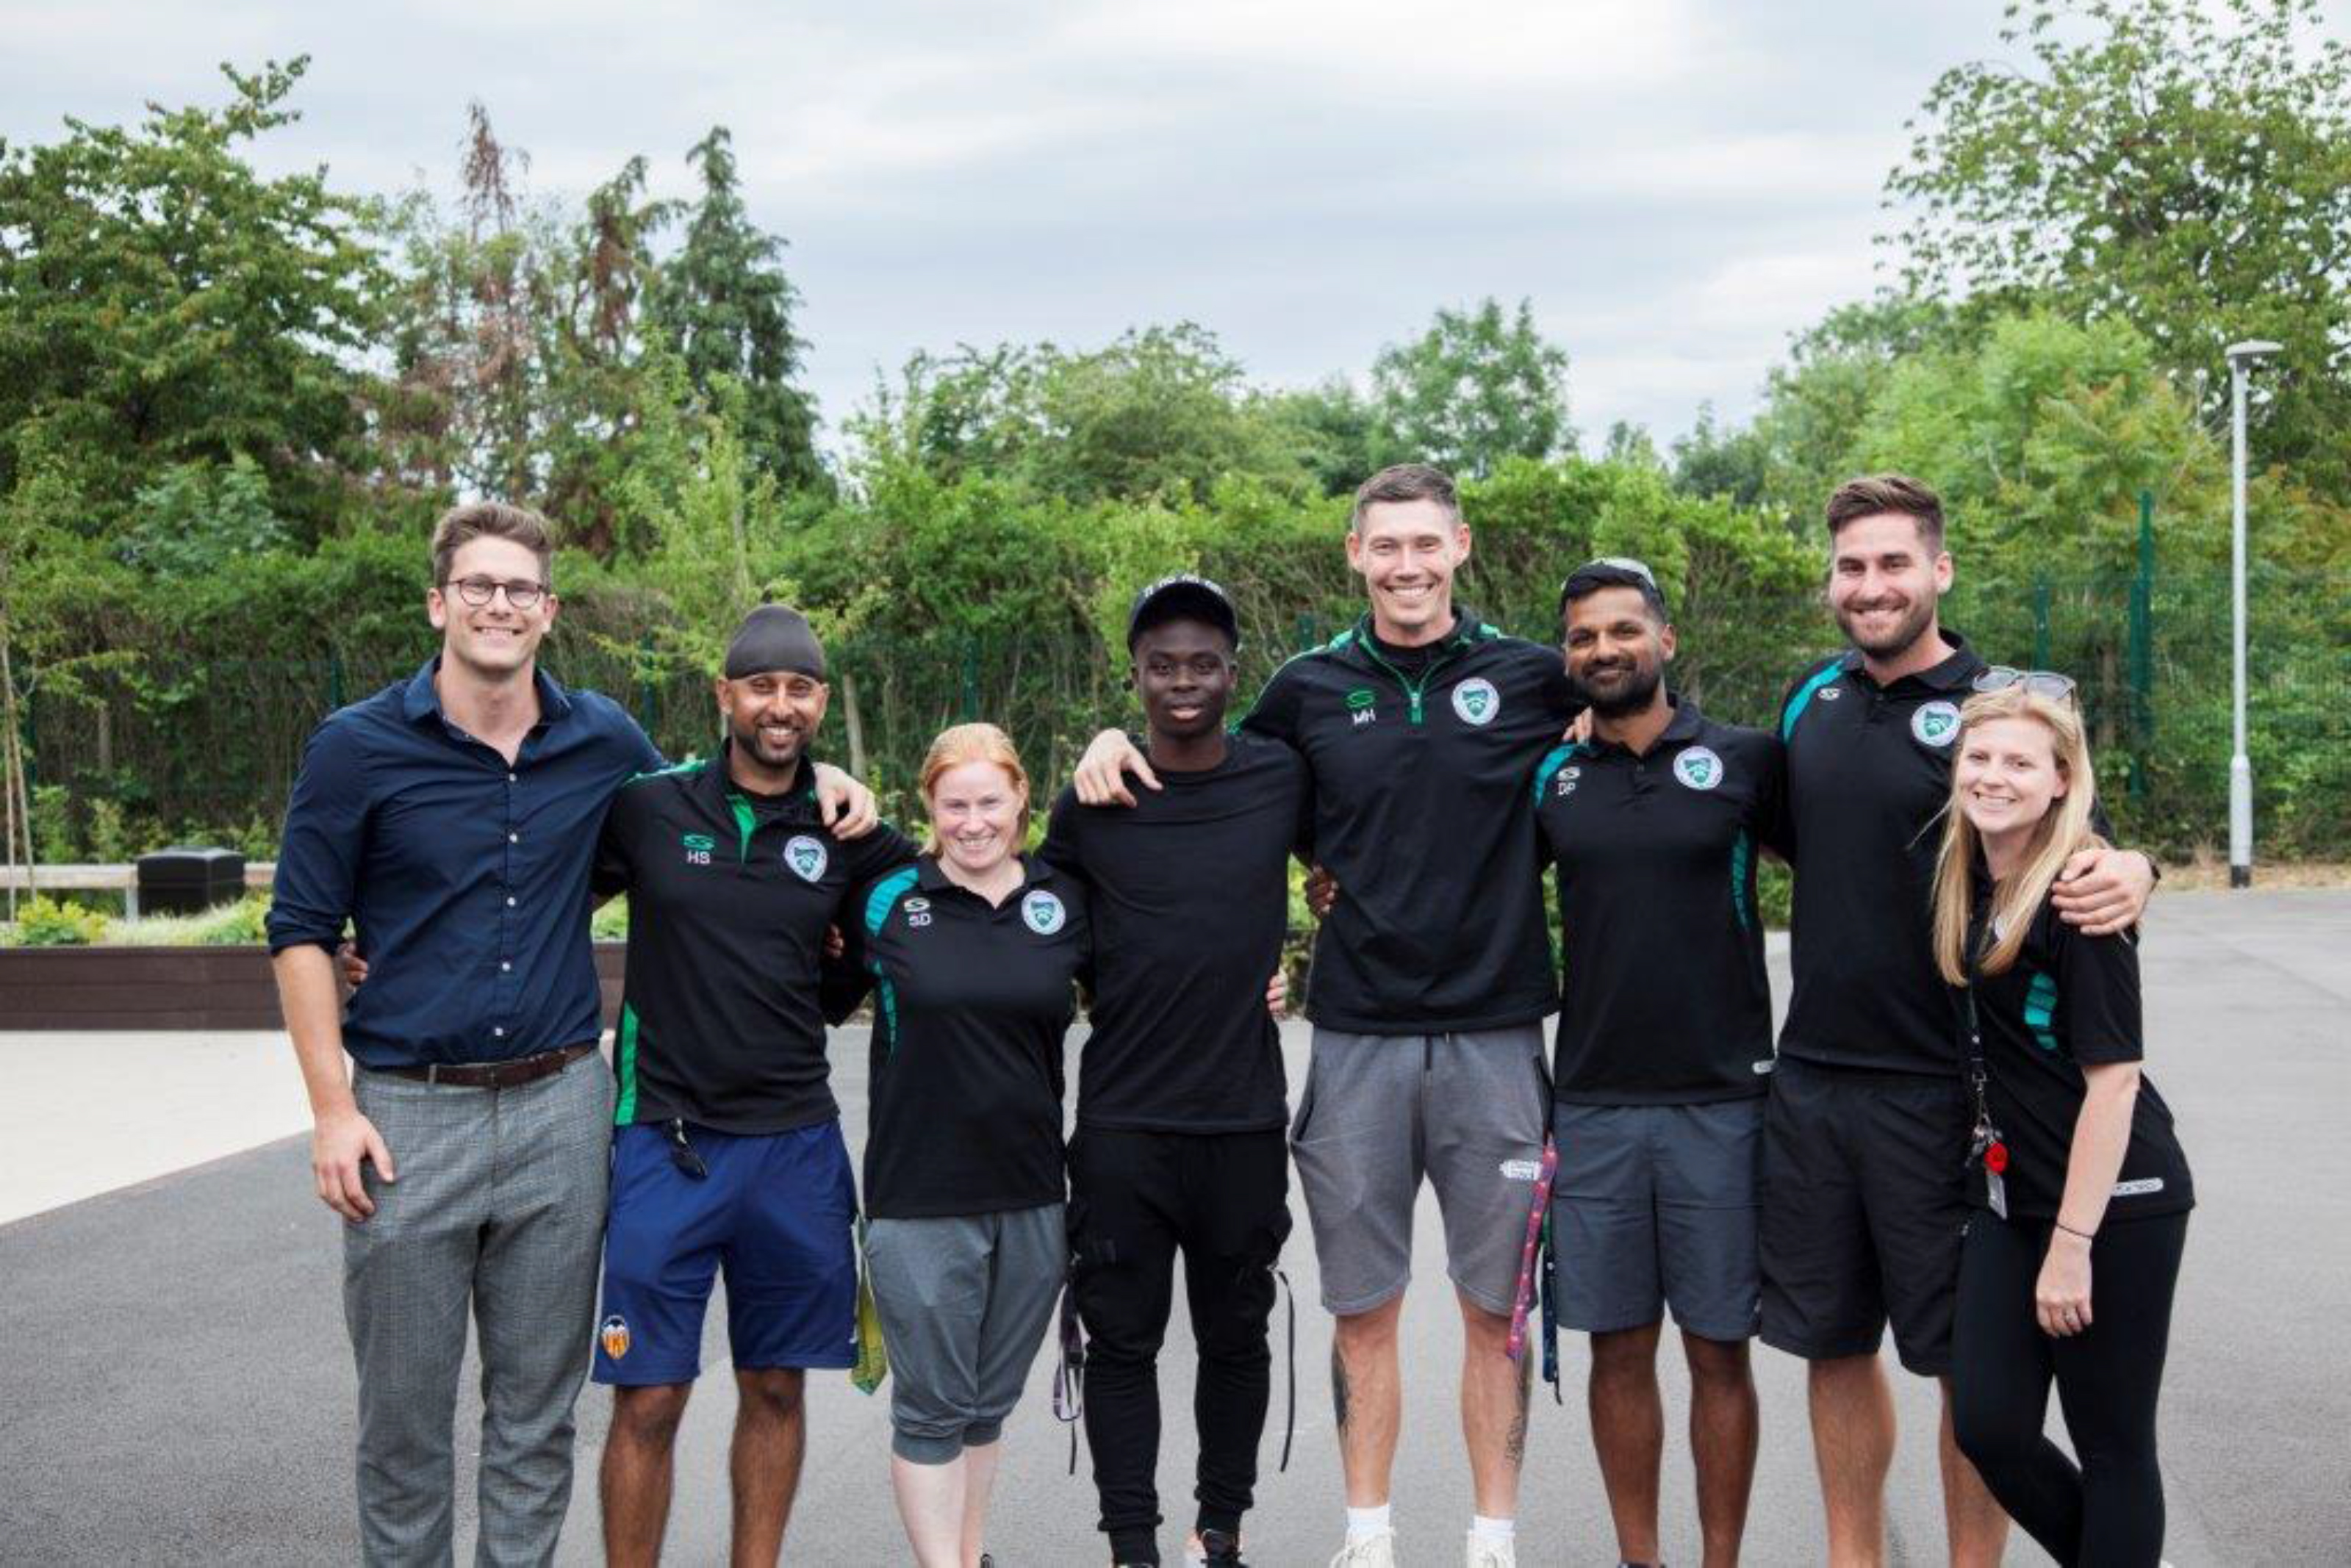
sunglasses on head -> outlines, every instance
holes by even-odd
[[[2030,693],[2054,700],[2078,704],[2077,683],[2069,675],[2058,672],[2020,669],[2001,664],[1987,668],[1974,678],[1971,688],[1978,693],[1992,693],[2021,685]]]

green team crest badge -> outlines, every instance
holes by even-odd
[[[688,863],[702,865],[710,864],[716,841],[710,835],[696,833],[683,834],[681,841],[685,859]]]
[[[797,835],[785,845],[783,858],[788,867],[805,881],[814,883],[823,876],[829,863],[829,853],[823,842],[810,835]]]
[[[1677,754],[1673,765],[1674,775],[1680,783],[1692,789],[1703,791],[1714,789],[1722,779],[1724,769],[1719,756],[1705,746],[1693,746]]]
[[[1050,891],[1037,890],[1027,894],[1022,900],[1021,912],[1024,922],[1035,932],[1043,936],[1050,936],[1061,930],[1066,922],[1066,910],[1061,901]]]
[[[1454,688],[1451,700],[1458,716],[1471,726],[1482,727],[1489,723],[1499,712],[1500,695],[1491,682],[1480,677],[1465,681]]]
[[[1959,707],[1948,701],[1933,701],[1921,706],[1913,715],[1910,725],[1915,737],[1921,744],[1938,748],[1949,747],[1956,737],[1959,726],[1960,716]]]

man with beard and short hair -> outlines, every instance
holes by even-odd
[[[1544,854],[1557,868],[1563,987],[1554,1059],[1556,1171],[1552,1220],[1562,1285],[1559,1322],[1591,1334],[1590,1420],[1624,1563],[1659,1562],[1659,1478],[1665,1427],[1655,1363],[1666,1308],[1679,1325],[1693,1392],[1690,1428],[1706,1564],[1719,1568],[1737,1562],[1757,1452],[1758,1414],[1747,1343],[1758,1325],[1757,1203],[1764,1097],[1772,1064],[1771,1007],[1754,882],[1758,847],[1772,845],[1782,811],[1783,750],[1771,732],[1718,724],[1663,685],[1677,641],[1652,573],[1639,561],[1611,558],[1579,567],[1561,591],[1566,669],[1593,716],[1589,738],[1556,747],[1537,768],[1533,785]]]
[[[1876,1353],[1889,1321],[1903,1365],[1945,1384],[1940,1458],[1951,1561],[1963,1566],[1999,1562],[2008,1522],[1952,1441],[1948,1380],[1969,1129],[1950,994],[1935,968],[1928,933],[1936,817],[1945,807],[1959,706],[1987,665],[1961,637],[1939,625],[1938,602],[1954,578],[1938,499],[1917,480],[1890,475],[1850,480],[1828,499],[1829,602],[1851,648],[1815,665],[1792,685],[1780,713],[1789,767],[1787,842],[1794,873],[1791,1000],[1765,1121],[1762,1339],[1807,1360],[1813,1440],[1834,1568],[1883,1561],[1884,1488],[1896,1440],[1892,1398]],[[2151,862],[2137,852],[2100,849],[2074,857],[2053,896],[2065,920],[2096,934],[2136,923],[2156,877]]]
[[[1221,588],[1197,576],[1179,575],[1149,585],[1136,596],[1128,622],[1133,675],[1147,723],[1146,754],[1162,785],[1130,808],[1081,805],[1073,788],[1055,800],[1040,856],[1085,883],[1095,935],[1095,992],[1069,1161],[1072,1287],[1088,1336],[1086,1431],[1113,1563],[1158,1563],[1155,1471],[1161,1430],[1155,1363],[1171,1312],[1175,1261],[1179,1251],[1199,1363],[1194,1407],[1198,1437],[1196,1535],[1207,1565],[1238,1568],[1242,1515],[1251,1504],[1270,1391],[1268,1322],[1276,1293],[1272,1270],[1289,1230],[1285,1085],[1278,1030],[1259,993],[1279,965],[1289,916],[1288,863],[1311,825],[1306,765],[1286,744],[1223,727],[1234,684],[1238,618]]]
[[[805,1447],[804,1370],[854,1364],[857,1195],[829,1077],[819,971],[829,932],[857,888],[916,853],[914,843],[887,828],[846,841],[824,826],[813,790],[811,747],[829,702],[824,653],[802,616],[770,604],[751,612],[732,638],[714,692],[727,736],[718,756],[635,779],[614,797],[597,854],[597,890],[627,893],[631,916],[624,996],[617,1040],[611,1196],[593,1378],[615,1390],[600,1479],[608,1563],[652,1564],[658,1558],[671,1498],[674,1438],[698,1372],[704,1315],[716,1274],[726,1272],[729,1344],[738,1401],[731,1454],[733,1563],[775,1563],[785,1533]]]

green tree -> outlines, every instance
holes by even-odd
[[[1511,456],[1541,458],[1574,448],[1575,434],[1569,422],[1566,350],[1544,340],[1534,324],[1531,301],[1523,298],[1511,317],[1490,297],[1467,311],[1439,308],[1430,327],[1415,340],[1384,348],[1374,361],[1374,381],[1384,461],[1425,461],[1466,477],[1485,476]]]
[[[265,179],[243,160],[242,147],[298,118],[286,104],[308,62],[300,58],[246,75],[223,67],[232,95],[222,108],[152,106],[135,131],[68,120],[65,137],[39,146],[0,146],[0,496],[24,482],[35,455],[64,465],[85,509],[67,526],[99,534],[120,528],[137,492],[179,464],[251,460],[266,477],[270,507],[306,538],[336,528],[349,507],[352,479],[370,468],[354,363],[373,342],[383,276],[364,229],[362,204],[329,190],[323,170]]]
[[[2274,338],[2286,350],[2268,371],[2262,451],[2276,461],[2314,468],[2337,495],[2351,487],[2351,452],[2341,434],[2351,419],[2351,49],[2324,34],[2325,13],[2317,0],[2039,0],[2009,6],[2001,39],[2030,56],[2025,68],[1978,60],[1946,72],[1929,90],[1908,156],[1887,180],[1888,203],[1905,214],[1891,236],[1914,287],[1950,295],[1961,290],[2032,297],[2071,316],[2120,316],[2142,332],[2161,364],[2183,376],[2208,375],[2204,408],[2214,413],[2227,395],[2223,347],[2239,338]]]
[[[687,214],[684,244],[662,267],[652,293],[651,318],[681,355],[695,390],[708,397],[719,377],[729,378],[741,389],[744,449],[752,466],[788,488],[823,484],[828,478],[814,449],[814,408],[796,382],[805,345],[792,325],[799,295],[779,264],[785,240],[755,225],[744,202],[729,131],[716,126],[687,155],[701,182],[701,193]]]

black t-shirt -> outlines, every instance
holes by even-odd
[[[1783,1056],[1827,1065],[1940,1074],[1953,1071],[1951,1002],[1932,956],[1929,897],[1960,708],[1984,663],[1958,635],[1944,632],[1957,650],[1939,664],[1882,687],[1865,672],[1856,651],[1817,664],[1792,685],[1782,706],[1780,731],[1788,751],[1786,845],[1794,872],[1792,940],[1792,992],[1779,1046]]]
[[[894,1218],[985,1214],[1061,1201],[1065,1195],[1062,1134],[1063,1040],[1074,1009],[1073,984],[1087,981],[1092,940],[1087,902],[1079,883],[1035,859],[1025,860],[1022,887],[997,907],[953,882],[925,855],[874,883],[864,896],[854,941],[877,982],[863,1195],[868,1215]]]
[[[1071,789],[1055,800],[1040,856],[1086,885],[1096,956],[1092,1029],[1081,1052],[1078,1120],[1081,1126],[1219,1134],[1280,1127],[1286,1121],[1284,1078],[1277,1029],[1263,1002],[1264,988],[1279,964],[1289,913],[1288,861],[1300,841],[1311,795],[1304,762],[1290,747],[1257,736],[1236,734],[1220,766],[1198,773],[1156,768],[1162,790],[1137,789],[1135,807],[1082,807]]]
[[[1557,747],[1537,768],[1533,789],[1545,853],[1557,868],[1564,980],[1554,1060],[1556,1095],[1564,1103],[1604,1105],[1688,1103],[1761,1095],[1773,1066],[1769,988],[1754,884],[1757,848],[1776,843],[1784,763],[1782,743],[1768,731],[1717,724],[1684,700],[1646,756],[1599,739]]]
[[[1307,759],[1314,789],[1312,853],[1338,879],[1341,896],[1318,933],[1306,1010],[1319,1025],[1363,1034],[1425,1034],[1535,1023],[1558,1005],[1544,925],[1529,775],[1576,710],[1557,650],[1508,636],[1464,613],[1448,637],[1430,646],[1415,667],[1401,666],[1372,643],[1368,617],[1322,647],[1292,658],[1271,677],[1242,727],[1291,745]]]
[[[915,852],[913,842],[886,826],[856,841],[839,841],[823,826],[811,784],[779,798],[756,797],[731,782],[724,748],[716,757],[633,779],[616,793],[604,820],[594,872],[597,891],[628,894],[630,921],[622,1009],[616,1040],[617,1125],[681,1119],[723,1132],[757,1135],[811,1125],[838,1115],[830,1083],[818,972],[828,926],[841,920],[855,888]]]
[[[2081,1067],[2143,1060],[2140,981],[2136,940],[2128,935],[2089,936],[2066,923],[2044,902],[2015,961],[2001,975],[1980,977],[1976,1002],[1985,1055],[1988,1104],[2010,1152],[2004,1178],[2011,1217],[2047,1220],[2058,1213],[2086,1082]],[[2179,1212],[2193,1207],[2192,1180],[2168,1107],[2150,1079],[2142,1076],[2133,1110],[2130,1137],[2105,1217],[2115,1220]],[[1970,1179],[1970,1199],[1981,1207],[1987,1197],[1980,1170]]]

